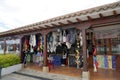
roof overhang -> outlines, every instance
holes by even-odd
[[[65,15],[57,17],[50,19],[40,22],[39,22],[32,24],[28,25],[18,28],[14,29],[4,32],[0,33],[0,36],[12,33],[25,32],[31,30],[31,31],[34,30],[41,29],[50,28],[66,25],[68,24],[79,23],[77,22],[81,23],[81,22],[90,20],[97,19],[109,16],[115,16],[120,14],[120,1],[118,2],[117,2],[110,4],[97,7],[81,11]]]

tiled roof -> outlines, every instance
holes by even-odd
[[[86,21],[92,19],[102,18],[103,17],[116,15],[120,14],[120,1],[113,3],[97,7],[96,7],[89,9],[84,10],[72,13],[61,16],[60,16],[53,18],[43,21],[31,24],[18,28],[10,30],[5,32],[1,32],[0,35],[0,36],[12,33],[16,33],[17,35],[17,32],[25,32],[29,30],[42,29],[47,28],[56,27],[68,24],[79,22]]]

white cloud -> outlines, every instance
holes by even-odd
[[[40,21],[54,17],[62,15],[73,12],[78,11],[89,8],[104,4],[105,4],[109,3],[114,2],[119,0],[0,0],[0,24],[1,22],[5,24],[5,25],[0,26],[0,30],[3,31],[11,29],[25,25]],[[7,26],[7,28],[5,27],[3,26]]]

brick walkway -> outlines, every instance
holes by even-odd
[[[86,79],[82,79],[74,77],[61,75],[60,74],[46,73],[34,70],[28,69],[24,69],[22,70],[17,72],[4,76],[3,76],[1,80],[84,80]]]

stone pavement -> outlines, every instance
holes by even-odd
[[[5,76],[3,76],[1,80],[86,80],[84,79],[79,78],[68,76],[58,74],[48,73],[47,73],[39,71],[28,69],[23,69],[23,70],[16,72],[13,73]]]

